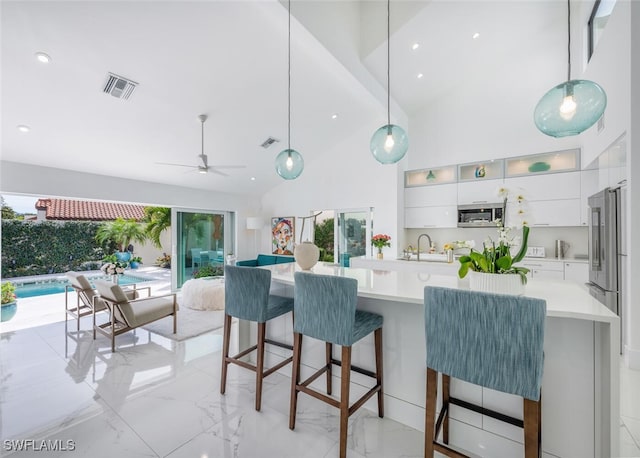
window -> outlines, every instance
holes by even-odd
[[[590,60],[599,41],[602,35],[617,0],[596,0],[588,22],[589,36],[589,50],[588,59]]]

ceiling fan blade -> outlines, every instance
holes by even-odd
[[[208,170],[213,173],[226,177],[230,176],[229,175],[220,171],[217,170],[213,167],[209,167]]]
[[[239,169],[246,168],[246,166],[242,165],[213,165],[209,167],[211,168],[222,169]]]
[[[182,167],[197,168],[197,166],[183,164],[171,163],[160,162],[156,162],[154,163],[158,165],[162,165],[177,166]]]

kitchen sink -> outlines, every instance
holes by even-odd
[[[443,253],[420,253],[420,261],[443,262],[447,262],[447,255]],[[410,261],[417,261],[419,257],[415,254],[411,254],[409,259],[405,258],[401,258],[399,259]]]

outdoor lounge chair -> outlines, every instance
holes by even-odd
[[[106,306],[88,280],[84,275],[74,271],[70,271],[65,274],[71,285],[65,285],[65,323],[70,315],[77,320],[77,330],[80,331],[80,317],[91,315],[94,311],[97,312],[105,310]],[[136,299],[141,289],[147,289],[150,296],[150,288],[148,287],[138,289],[135,284],[124,290],[125,293],[129,299]],[[69,303],[69,292],[74,289],[77,294],[77,298],[75,306]]]
[[[173,315],[173,333],[177,333],[177,315],[178,305],[175,293],[153,296],[131,300],[119,285],[104,281],[96,280],[95,284],[102,300],[107,308],[110,316],[109,321],[101,324],[96,324],[94,312],[94,330],[110,338],[112,351],[115,352],[115,336],[129,331],[165,317]]]

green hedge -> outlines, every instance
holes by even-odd
[[[95,234],[100,224],[96,222],[70,221],[46,221],[38,222],[15,220],[2,220],[2,254],[2,277],[6,278],[53,273],[63,273],[69,270],[89,270],[98,269],[101,264],[100,260],[105,256],[104,250],[95,240]]]

